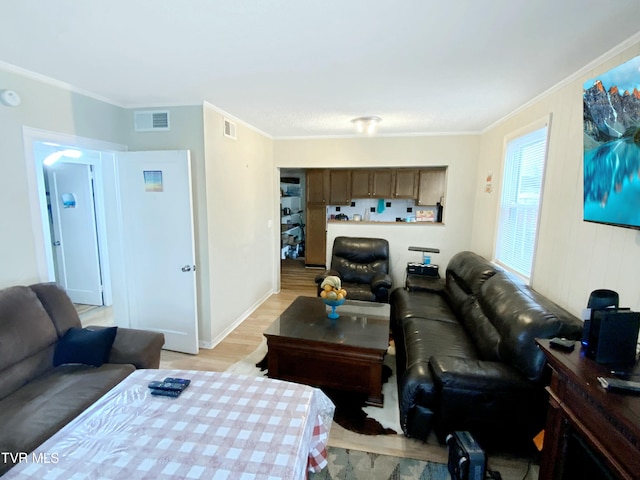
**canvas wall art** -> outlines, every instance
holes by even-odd
[[[636,228],[640,228],[640,55],[619,66],[585,82],[583,86],[584,146],[584,220]]]

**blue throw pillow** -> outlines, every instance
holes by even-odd
[[[67,331],[63,337],[59,340],[55,350],[53,362],[54,366],[72,363],[76,363],[91,365],[98,367],[108,361],[109,356],[117,331],[117,327],[112,327],[96,330],[90,330],[74,327]]]

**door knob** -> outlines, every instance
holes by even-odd
[[[187,265],[186,265],[181,268],[182,273],[183,272],[187,272],[191,271],[191,266]]]

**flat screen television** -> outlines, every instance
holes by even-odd
[[[583,217],[585,221],[602,223],[640,229],[640,55],[619,66],[585,82],[583,86],[584,170],[584,200]]]

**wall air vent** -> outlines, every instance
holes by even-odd
[[[224,136],[228,137],[232,139],[236,140],[236,124],[228,119],[224,118]]]
[[[155,111],[147,110],[145,111],[135,111],[134,114],[135,131],[139,132],[154,131],[166,131],[170,130],[169,115],[169,111]]]

